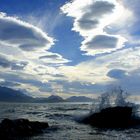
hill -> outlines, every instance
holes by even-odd
[[[93,100],[91,98],[83,96],[74,96],[67,98],[66,101],[69,102],[92,102]]]
[[[6,87],[4,87],[0,86],[0,101],[7,102],[30,102],[34,99],[33,98],[24,94],[20,91],[16,90]]]
[[[33,98],[29,96],[26,95],[20,91],[16,90],[6,87],[4,87],[0,86],[0,101],[3,102],[27,102],[31,103],[29,102],[33,103],[31,102],[38,103],[52,103],[67,102],[90,102],[94,101],[90,98],[83,96],[73,96],[66,99],[65,100],[61,97],[56,95],[52,95],[47,98]]]
[[[64,99],[59,96],[53,95],[52,95],[47,98],[38,98],[34,99],[34,102],[39,103],[53,103],[64,102]]]

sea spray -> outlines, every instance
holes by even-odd
[[[133,108],[133,112],[137,112],[138,106],[135,104],[129,101],[128,100],[129,94],[120,87],[115,87],[102,94],[96,99],[96,101],[94,100],[93,104],[92,102],[90,113],[100,112],[101,110],[106,108],[118,106],[121,107],[131,107]]]
[[[95,99],[88,114],[83,115],[76,119],[77,121],[85,124],[89,124],[95,127],[102,128],[112,129],[113,128],[120,128],[120,129],[137,127],[137,125],[139,129],[140,123],[140,118],[137,114],[139,107],[139,106],[133,103],[128,100],[129,94],[123,90],[122,89],[121,87],[116,87],[109,90],[109,91],[103,94],[100,97],[99,96],[95,102]]]
[[[113,89],[103,94],[99,97],[95,103],[93,103],[92,107],[89,114],[85,115],[81,120],[82,123],[89,124],[95,127],[102,128],[112,129],[116,128],[123,129],[135,127],[140,127],[140,117],[136,115],[136,114],[138,107],[136,104],[132,103],[127,100],[128,96],[128,93],[123,90],[119,87],[115,88],[113,88]]]

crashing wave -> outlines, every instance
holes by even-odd
[[[136,113],[138,109],[138,106],[137,105],[133,103],[128,101],[129,94],[120,87],[115,87],[101,95],[102,96],[98,97],[96,101],[95,100],[93,104],[92,104],[90,112],[92,113],[99,112],[103,109],[111,107],[132,107],[133,111],[134,112]]]
[[[94,127],[111,129],[115,128],[129,128],[136,127],[140,128],[140,118],[136,113],[138,109],[139,106],[135,105],[135,104],[130,102],[127,100],[128,96],[128,93],[124,91],[119,87],[118,88],[114,88],[108,92],[105,93],[100,96],[97,101],[96,104],[93,104],[91,109],[90,113],[81,119],[80,122],[94,126]]]

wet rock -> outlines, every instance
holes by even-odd
[[[89,124],[95,127],[102,128],[125,128],[134,127],[139,125],[140,127],[140,118],[139,118],[135,116],[133,116],[132,111],[133,108],[131,107],[126,107],[128,106],[124,107],[118,106],[116,107],[110,107],[103,109],[99,112],[97,113],[93,113],[87,116],[83,119],[81,121],[82,123]]]
[[[7,138],[18,137],[23,137],[36,135],[43,132],[43,130],[49,127],[48,123],[46,122],[30,121],[26,119],[15,119],[17,120],[4,119],[0,124],[0,138],[4,138],[2,139],[6,138],[9,139]]]

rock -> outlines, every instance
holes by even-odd
[[[136,118],[136,117],[132,115],[132,109],[134,108],[130,107],[125,106],[127,107],[116,106],[118,107],[110,107],[103,109],[99,112],[98,113],[94,113],[90,114],[80,121],[83,123],[88,124],[89,124],[95,127],[102,128],[124,128],[133,127],[137,125],[140,125],[140,118]]]
[[[8,138],[6,139],[13,137],[23,137],[36,135],[43,132],[43,130],[49,127],[48,123],[46,122],[30,121],[26,119],[15,119],[17,120],[4,119],[0,124],[0,138]]]

